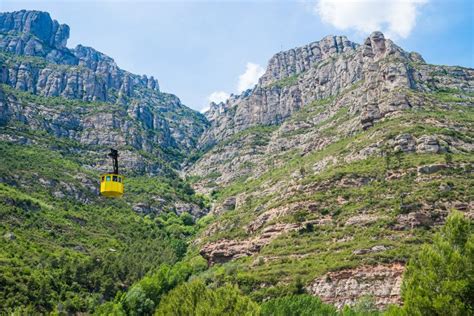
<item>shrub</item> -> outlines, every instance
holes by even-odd
[[[259,306],[249,298],[242,294],[237,287],[229,285],[215,289],[209,289],[201,280],[197,279],[196,280],[180,285],[166,295],[162,300],[154,315],[204,315],[208,316],[233,315],[239,316],[248,315],[258,315],[259,311]]]
[[[189,263],[185,262],[178,263],[172,267],[163,264],[158,271],[151,275],[145,277],[131,287],[127,293],[118,300],[118,304],[101,306],[97,314],[101,315],[109,312],[113,314],[117,311],[123,310],[129,315],[152,315],[159,303],[163,295],[167,293],[178,285],[186,281],[191,274],[202,271],[207,268],[207,264],[202,257],[193,257]]]
[[[319,298],[306,294],[298,295],[287,296],[269,300],[261,305],[261,315],[264,316],[310,316],[317,315],[326,316],[339,315],[335,307],[324,303]]]

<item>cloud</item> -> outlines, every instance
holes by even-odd
[[[254,63],[248,62],[246,65],[246,69],[244,73],[243,74],[239,76],[237,88],[239,93],[253,87],[258,81],[259,78],[263,75],[265,71],[264,68],[259,65]]]
[[[250,62],[246,63],[246,69],[244,73],[239,76],[238,80],[237,89],[237,93],[240,93],[250,88],[253,88],[254,85],[257,84],[259,78],[263,75],[265,71],[263,67],[257,64]],[[230,94],[224,91],[214,91],[207,97],[207,101],[216,103],[225,102],[230,96]],[[209,110],[209,107],[206,107],[202,109],[199,111],[203,113]]]
[[[409,36],[416,23],[417,10],[429,0],[317,0],[313,10],[321,17],[322,21],[332,25],[337,28],[343,30],[354,29],[359,32],[368,33],[378,30],[383,31],[389,37],[395,38],[398,37],[405,38]]]
[[[207,99],[210,104],[212,102],[216,103],[225,102],[230,96],[227,92],[223,91],[215,91],[210,94]],[[208,107],[206,108],[201,110],[201,112],[204,112],[208,110],[209,109]]]

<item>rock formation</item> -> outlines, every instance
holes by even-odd
[[[7,126],[20,122],[30,128],[45,131],[56,137],[70,138],[86,146],[111,146],[128,147],[159,155],[161,159],[169,160],[175,158],[162,155],[163,151],[189,149],[194,148],[198,138],[207,124],[204,117],[184,106],[176,96],[160,92],[158,81],[152,77],[136,75],[119,68],[112,58],[92,48],[80,45],[70,50],[66,45],[69,34],[69,26],[53,21],[47,12],[23,11],[8,13],[0,13],[0,83],[4,85],[0,97],[0,126]],[[164,173],[163,163],[156,163],[131,151],[123,154],[123,161],[126,169],[141,173]],[[52,111],[50,97],[59,97],[64,99],[56,99],[57,107]],[[95,106],[87,106],[87,102],[96,102]],[[20,90],[29,94],[17,94]],[[39,98],[31,98],[32,94]]]
[[[390,304],[401,304],[400,294],[400,290],[404,268],[403,264],[395,263],[390,265],[364,266],[353,269],[347,269],[335,272],[331,272],[315,280],[307,289],[310,293],[319,297],[325,302],[333,304],[341,309],[344,305],[354,305],[361,296],[371,296],[375,298],[375,303],[379,308],[383,308]]]
[[[194,242],[210,265],[238,266],[238,277],[245,285],[252,284],[253,296],[265,297],[274,290],[289,287],[300,277],[308,292],[340,307],[346,304],[353,305],[364,296],[372,296],[378,308],[400,303],[400,285],[404,263],[418,248],[425,230],[430,232],[443,223],[450,209],[458,209],[473,218],[472,202],[464,192],[471,186],[473,141],[472,118],[474,83],[474,70],[469,68],[430,65],[417,53],[405,51],[379,32],[373,32],[360,46],[342,37],[330,36],[306,46],[279,53],[270,59],[267,69],[255,88],[238,96],[232,96],[224,103],[212,104],[206,115],[211,125],[200,138],[199,145],[204,154],[185,171],[193,178],[195,190],[215,197],[211,212],[215,219]],[[455,155],[456,162],[449,163]]]

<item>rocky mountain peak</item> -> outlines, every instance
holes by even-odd
[[[52,20],[48,12],[20,10],[22,11],[0,13],[0,31],[5,32],[15,31],[22,33],[29,33],[35,36],[40,40],[52,47],[60,49],[65,48],[69,37],[69,26],[65,24],[59,24],[56,20]]]
[[[224,102],[214,103],[216,102],[211,102],[209,105],[209,110],[207,110],[204,114],[206,118],[210,121],[214,120],[215,119],[225,111],[225,104]]]
[[[374,32],[365,40],[364,45],[364,56],[368,56],[371,57],[385,53],[386,49],[386,47],[385,38],[383,33],[379,31],[375,31],[377,32]]]
[[[165,148],[178,152],[185,148],[192,148],[207,123],[204,117],[183,105],[175,95],[162,93],[157,80],[152,76],[134,74],[120,68],[112,58],[91,47],[78,45],[73,49],[65,47],[69,32],[69,27],[51,19],[47,12],[23,11],[8,13],[0,13],[0,91],[0,127],[7,126],[20,120],[27,128],[44,131],[55,137],[72,139],[84,146],[128,147],[122,153],[124,170],[142,173],[164,173],[171,168],[164,168],[161,159],[167,158],[167,153],[158,158],[150,159],[137,154],[136,150],[158,155]],[[49,97],[56,97],[57,108],[50,112],[51,103]],[[95,106],[89,106],[91,102],[96,102]]]
[[[275,54],[270,60],[265,74],[259,79],[259,84],[263,86],[271,84],[273,82],[289,76],[296,75],[307,70],[315,64],[331,56],[354,50],[359,45],[348,40],[346,36],[334,36],[330,35],[325,37],[319,41],[314,42],[304,46],[292,49]]]
[[[66,44],[69,34],[69,27],[64,24],[60,25],[56,20],[52,20],[48,12],[30,11],[23,10],[9,13],[0,13],[0,49],[4,63],[10,65],[0,68],[0,82],[18,89],[46,96],[60,96],[72,99],[80,99],[84,101],[103,101],[123,104],[127,98],[136,96],[138,90],[149,89],[159,92],[159,84],[155,78],[142,75],[135,75],[119,68],[112,58],[90,47],[78,45],[73,49],[66,48]],[[25,59],[24,56],[30,56],[42,58],[50,64],[45,64],[35,59]]]

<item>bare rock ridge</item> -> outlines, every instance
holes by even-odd
[[[265,164],[266,157],[275,157],[296,149],[303,155],[326,146],[341,138],[369,128],[386,117],[402,111],[420,109],[426,104],[439,104],[438,100],[427,98],[427,94],[443,91],[459,91],[469,93],[474,92],[474,69],[453,66],[428,65],[418,53],[408,53],[388,39],[380,32],[374,32],[360,45],[350,42],[344,37],[328,37],[304,47],[280,53],[271,58],[266,72],[255,87],[239,96],[232,96],[224,103],[212,104],[206,115],[211,124],[199,140],[201,148],[214,148],[189,169],[191,175],[205,177],[209,174],[218,175],[214,182],[218,184],[228,184],[240,177],[250,174],[257,176],[269,168]],[[437,152],[441,150],[439,143],[441,139],[428,135],[416,137],[406,135],[411,143],[416,142],[416,152],[433,150]],[[315,127],[329,121],[346,111],[351,118],[344,121],[343,125],[333,126],[341,131],[332,137],[323,136]],[[455,142],[462,148],[467,149],[472,145]],[[210,192],[213,186],[206,185],[205,191]],[[259,129],[265,136],[254,134]],[[367,149],[365,156],[375,149]],[[315,116],[309,115],[318,108]]]
[[[107,101],[124,103],[127,97],[132,97],[135,89],[149,89],[159,91],[159,85],[157,80],[152,77],[135,75],[121,69],[116,64],[113,59],[99,52],[92,48],[79,45],[74,49],[68,49],[66,45],[69,34],[69,27],[52,19],[47,12],[23,11],[8,13],[0,13],[0,50],[19,56],[15,58],[9,58],[8,65],[3,65],[0,71],[0,83],[5,83],[17,89],[45,96],[59,96],[87,101]],[[40,57],[51,63],[46,65],[33,59],[24,58],[23,56]],[[66,65],[71,67],[62,67]]]
[[[278,53],[272,57],[268,63],[266,71],[259,81],[259,85],[266,86],[277,80],[301,73],[309,69],[322,60],[334,55],[352,51],[360,45],[350,41],[344,36],[326,36],[321,40],[305,46]]]
[[[152,77],[133,74],[118,67],[112,58],[90,47],[79,45],[72,50],[66,47],[70,27],[53,20],[47,12],[23,11],[0,14],[0,127],[10,127],[19,123],[25,128],[46,132],[55,137],[68,138],[90,149],[105,146],[113,146],[122,148],[122,157],[125,170],[142,173],[163,173],[165,168],[162,160],[167,160],[173,168],[179,168],[177,153],[195,148],[198,139],[207,124],[205,117],[182,104],[177,96],[160,91],[158,81]],[[19,138],[18,133],[14,133],[9,140],[20,142],[29,142],[33,141]],[[147,159],[136,151],[142,151],[149,154]],[[69,99],[74,106],[68,106],[68,102],[61,98]],[[90,106],[90,102],[95,102],[95,106]],[[50,97],[61,97],[56,100]]]
[[[21,10],[17,12],[0,14],[0,31],[5,32],[13,31],[25,33],[29,33],[50,46],[51,48],[62,49],[66,48],[66,45],[70,30],[68,25],[64,24],[59,24],[56,20],[52,20],[47,12]]]
[[[382,118],[385,114],[394,110],[410,106],[400,89],[414,89],[420,91],[434,91],[437,87],[458,88],[472,90],[472,81],[465,79],[472,78],[472,70],[459,67],[452,67],[428,65],[419,54],[406,52],[384,36],[381,32],[373,32],[361,46],[342,36],[328,36],[319,41],[303,47],[279,53],[270,59],[267,69],[254,89],[239,96],[233,96],[225,103],[211,105],[210,110],[206,115],[211,122],[211,126],[200,139],[203,146],[218,142],[238,132],[257,125],[269,125],[280,124],[293,113],[313,101],[337,96],[349,89],[354,89],[356,84],[360,85],[350,99],[354,106],[351,111],[361,111],[361,125],[365,128],[371,125],[373,121]],[[437,72],[446,72],[449,82],[435,82],[432,74]],[[415,70],[414,63],[419,66]]]

